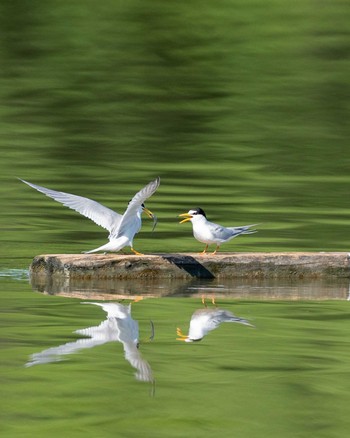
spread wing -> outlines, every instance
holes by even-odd
[[[42,351],[42,352],[32,354],[29,361],[24,365],[27,367],[40,364],[44,364],[61,361],[63,358],[62,356],[76,353],[81,350],[94,347],[100,345],[110,341],[102,337],[93,336],[93,338],[85,339],[79,339],[74,342],[70,342],[56,347],[52,347]]]
[[[107,314],[107,318],[116,318],[123,319],[129,317],[131,312],[131,305],[123,305],[119,303],[115,303],[105,302],[101,303],[97,302],[82,302],[82,304],[90,304],[100,306]]]
[[[27,182],[27,181],[20,179],[23,182],[40,192],[75,211],[90,219],[98,225],[106,229],[110,232],[118,226],[123,216],[97,202],[87,198],[63,192],[53,190]]]
[[[135,219],[136,214],[138,210],[142,205],[149,197],[153,195],[158,188],[160,184],[160,178],[158,177],[153,181],[148,184],[135,195],[130,202],[119,224],[117,231],[117,235],[122,235],[128,227],[129,221]]]
[[[137,371],[135,374],[136,379],[140,381],[149,382],[153,382],[154,380],[152,370],[149,364],[142,356],[138,349],[134,347],[130,348],[131,347],[125,343],[124,348],[126,361],[127,359],[133,368],[134,367]]]

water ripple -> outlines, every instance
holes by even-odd
[[[29,278],[29,273],[28,269],[2,269],[4,270],[0,270],[0,277],[8,277],[17,280],[24,280]]]

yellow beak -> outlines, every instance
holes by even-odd
[[[181,221],[180,220],[180,224],[184,223],[191,220],[193,216],[187,213],[182,213],[184,214],[180,214],[179,217],[183,217],[186,218]]]
[[[151,218],[152,219],[154,219],[154,215],[150,210],[145,207],[143,208],[143,212],[147,214],[147,216]]]

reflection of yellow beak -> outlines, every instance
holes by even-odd
[[[180,214],[179,217],[184,217],[186,218],[181,221],[180,220],[180,224],[184,223],[191,220],[193,216],[187,213],[182,213],[184,214]]]
[[[175,339],[181,341],[187,341],[185,340],[189,337],[183,334],[181,329],[179,328],[177,328],[177,336],[179,336],[179,337]]]

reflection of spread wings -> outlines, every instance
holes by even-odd
[[[33,354],[25,366],[29,367],[35,365],[61,361],[64,355],[76,353],[81,350],[110,342],[121,342],[123,345],[125,357],[129,362],[137,371],[135,375],[137,380],[153,382],[153,377],[151,368],[147,361],[144,360],[138,348],[138,323],[130,317],[130,306],[124,306],[118,303],[89,303],[101,306],[107,313],[107,319],[97,326],[77,330],[76,333],[90,338],[84,339],[79,339],[74,342],[70,342],[59,346],[50,348],[38,353]]]
[[[148,362],[143,359],[138,349],[132,348],[124,348],[126,360],[131,364],[131,366],[137,370],[135,374],[136,379],[140,381],[150,382],[154,382],[152,370]]]
[[[31,360],[25,365],[28,367],[34,365],[61,361],[64,355],[77,353],[79,351],[85,349],[90,348],[110,342],[119,340],[117,335],[115,322],[112,318],[102,322],[99,326],[78,330],[74,333],[76,333],[91,337],[88,339],[79,339],[74,342],[70,342],[59,346],[50,348],[39,353],[35,353],[31,356]]]

